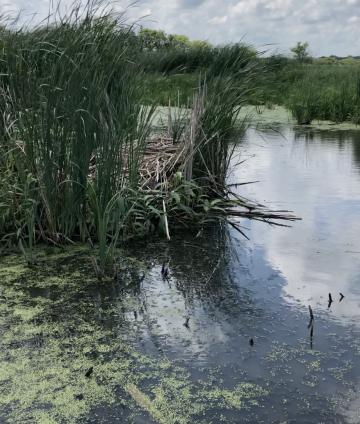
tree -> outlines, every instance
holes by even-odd
[[[171,33],[168,37],[169,46],[170,48],[187,49],[190,47],[191,43],[188,37],[184,35],[172,34]]]
[[[165,32],[160,30],[154,30],[146,28],[141,28],[139,35],[140,42],[143,49],[152,51],[160,49],[168,45],[168,38]]]
[[[209,50],[213,47],[212,46],[208,41],[198,40],[195,40],[191,41],[191,47],[195,49],[207,49]]]
[[[305,43],[299,42],[298,41],[295,47],[291,48],[291,52],[293,53],[295,58],[300,62],[304,62],[310,59],[310,54],[308,50],[309,45],[308,42],[303,42]]]

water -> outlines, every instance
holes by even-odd
[[[359,325],[360,244],[358,236],[360,228],[360,133],[356,131],[320,131],[279,128],[280,132],[272,130],[250,131],[240,148],[238,160],[248,160],[230,176],[233,182],[254,181],[260,182],[241,188],[241,194],[268,204],[272,200],[271,207],[292,210],[303,219],[289,228],[270,227],[256,221],[243,223],[250,241],[231,231],[219,242],[219,234],[189,244],[175,241],[169,247],[173,287],[157,282],[155,270],[152,282],[143,287],[151,305],[149,312],[157,322],[155,331],[142,327],[142,347],[151,351],[154,336],[165,354],[196,370],[219,367],[221,377],[230,388],[238,380],[247,380],[271,389],[262,407],[236,413],[229,418],[231,423],[247,419],[251,422],[359,422],[356,396],[359,367],[358,335]],[[312,305],[316,317],[312,346],[307,326],[309,318],[308,305]],[[183,327],[179,316],[190,316],[190,332]],[[335,300],[328,309],[328,293]],[[255,342],[253,349],[248,345],[251,337]],[[346,297],[339,303],[340,291]],[[204,283],[212,274],[211,283]]]
[[[248,159],[230,175],[231,182],[260,181],[240,188],[239,193],[278,209],[289,209],[302,219],[289,228],[271,227],[260,222],[243,221],[249,241],[229,227],[217,226],[198,235],[184,234],[173,237],[171,241],[145,241],[129,245],[126,250],[127,259],[120,283],[99,286],[87,272],[83,260],[87,253],[80,251],[70,258],[56,258],[49,269],[22,278],[16,283],[17,295],[5,284],[2,293],[20,310],[15,317],[10,307],[1,309],[2,346],[0,358],[0,370],[11,362],[16,372],[0,373],[0,387],[3,393],[14,385],[12,402],[0,402],[3,422],[41,422],[39,417],[57,422],[212,423],[360,423],[359,383],[360,379],[360,219],[360,131],[300,129],[284,126],[275,129],[249,130],[235,160]],[[19,381],[23,379],[36,387],[43,380],[34,378],[34,369],[44,374],[49,383],[25,404],[19,400],[24,391]],[[148,397],[154,408],[132,400],[125,382],[130,381]],[[168,281],[161,279],[161,266],[165,259],[169,261],[170,277]],[[308,305],[314,310],[314,334],[310,338]],[[88,381],[82,374],[90,365],[94,366],[94,376]],[[55,266],[63,281],[50,278]],[[56,401],[45,396],[46,391],[57,393]],[[84,399],[74,401],[74,394],[83,394]],[[51,359],[52,369],[50,373],[46,354]],[[334,302],[328,306],[328,293]],[[51,375],[56,375],[58,380],[51,382]],[[340,291],[345,297],[340,303]]]

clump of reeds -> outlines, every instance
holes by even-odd
[[[358,122],[359,118],[360,103],[359,86],[360,76],[359,78],[360,67],[352,65],[346,66],[333,65],[325,66],[308,65],[304,67],[304,71],[297,81],[294,82],[289,90],[288,97],[285,101],[285,103],[299,124],[308,124],[313,120],[329,120],[335,122],[340,122],[349,121]]]
[[[0,232],[7,231],[6,226],[11,225],[17,227],[17,237],[23,237],[26,229],[20,219],[15,219],[19,209],[26,209],[29,202],[36,226],[42,238],[57,242],[77,236],[85,240],[89,231],[89,216],[93,216],[93,224],[100,234],[104,229],[99,227],[108,212],[109,204],[124,185],[136,187],[138,177],[137,168],[149,132],[152,109],[142,107],[142,77],[135,63],[131,61],[130,30],[125,24],[123,17],[102,9],[102,4],[91,3],[84,7],[76,6],[68,15],[59,17],[56,21],[35,28],[9,29],[2,32],[1,71],[1,113],[4,123],[4,131],[1,142],[1,175],[2,185],[9,181],[17,187],[10,192],[4,188],[2,195],[6,197],[4,208],[8,217]],[[91,199],[95,196],[97,202],[89,201],[89,173],[93,162],[97,165],[91,184]],[[24,189],[30,177],[34,180],[31,191]]]
[[[249,203],[226,190],[226,176],[234,146],[234,136],[241,136],[245,126],[236,119],[251,87],[255,70],[247,50],[230,48],[222,52],[214,63],[200,79],[188,111],[169,116],[166,144],[150,134],[154,106],[144,107],[145,80],[132,49],[134,38],[133,31],[126,24],[122,15],[117,15],[99,3],[91,2],[85,6],[75,5],[70,13],[38,27],[2,28],[0,67],[0,110],[3,123],[0,136],[0,235],[2,242],[18,244],[30,263],[34,261],[31,250],[38,240],[57,244],[78,239],[97,243],[97,257],[93,259],[95,272],[101,278],[112,269],[114,252],[121,238],[161,231],[169,238],[173,227],[188,226],[228,217],[253,217],[260,220],[292,218],[283,213],[270,213],[259,205],[248,207]]]
[[[219,54],[219,61],[221,58],[222,68],[217,60],[200,79],[198,89],[194,97],[188,137],[191,164],[193,168],[191,175],[201,180],[203,185],[208,183],[210,189],[216,192],[224,186],[229,168],[231,158],[238,142],[242,137],[247,126],[247,119],[239,119],[239,115],[242,108],[247,102],[254,88],[254,77],[259,71],[258,62],[249,59],[249,50],[230,47]]]

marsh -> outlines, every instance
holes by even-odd
[[[231,181],[259,179],[259,183],[238,187],[242,194],[262,201],[272,199],[274,208],[295,210],[303,218],[288,228],[277,228],[253,221],[243,222],[249,241],[227,225],[215,225],[197,237],[185,233],[168,241],[158,239],[128,243],[118,254],[118,263],[126,282],[99,283],[90,271],[90,249],[81,245],[63,250],[49,248],[37,251],[40,265],[29,270],[21,255],[1,258],[1,421],[6,422],[75,422],[90,423],[122,421],[137,423],[298,422],[357,423],[359,414],[358,390],[360,374],[359,309],[360,293],[358,289],[360,262],[359,226],[360,198],[360,130],[302,128],[285,123],[248,130],[238,151],[245,165],[232,171]],[[308,326],[310,304],[314,315],[313,337],[311,342]],[[167,279],[162,279],[162,267],[165,260],[170,271]],[[332,293],[333,302],[328,309],[328,293]],[[93,374],[85,377],[91,366]],[[345,297],[340,303],[340,291]]]

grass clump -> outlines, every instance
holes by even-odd
[[[2,45],[0,90],[1,94],[1,113],[4,123],[0,147],[0,203],[2,210],[0,226],[0,233],[8,237],[13,229],[18,240],[25,239],[30,248],[33,243],[35,227],[41,238],[57,242],[77,236],[84,240],[89,236],[89,216],[94,216],[93,223],[98,233],[103,232],[101,225],[117,193],[125,186],[137,187],[137,167],[148,136],[153,109],[142,107],[142,78],[129,52],[130,29],[124,24],[123,17],[103,12],[99,16],[100,6],[89,4],[86,8],[77,7],[68,15],[53,23],[31,29],[23,28],[16,31],[12,29],[3,30],[1,41]],[[97,167],[89,186],[89,175],[93,166]]]
[[[233,208],[232,214],[249,217],[246,201],[237,197],[230,199],[226,187],[226,177],[233,148],[234,134],[241,135],[245,126],[237,121],[239,113],[253,87],[256,70],[253,51],[237,44],[212,51],[211,65],[194,80],[194,88],[187,100],[189,108],[172,117],[168,130],[163,159],[160,148],[165,135],[161,131],[154,135],[151,126],[156,104],[144,105],[149,94],[133,30],[127,25],[123,15],[117,15],[101,1],[82,6],[76,3],[68,14],[55,13],[56,19],[47,21],[41,26],[16,28],[3,26],[1,32],[0,77],[0,111],[3,122],[0,137],[0,234],[3,246],[17,244],[26,257],[29,264],[34,264],[33,247],[39,240],[56,244],[79,240],[99,243],[99,253],[93,265],[100,278],[113,262],[114,249],[122,238],[160,230],[169,237],[169,224],[188,226],[226,217]],[[177,92],[177,106],[183,105],[183,98]],[[265,210],[261,210],[255,219],[264,219]]]
[[[354,121],[356,124],[359,120],[360,96],[360,67],[351,65],[342,67],[332,65],[324,66],[307,65],[302,76],[290,87],[288,99],[284,102],[300,124],[308,124],[313,120],[329,120],[335,122]]]

